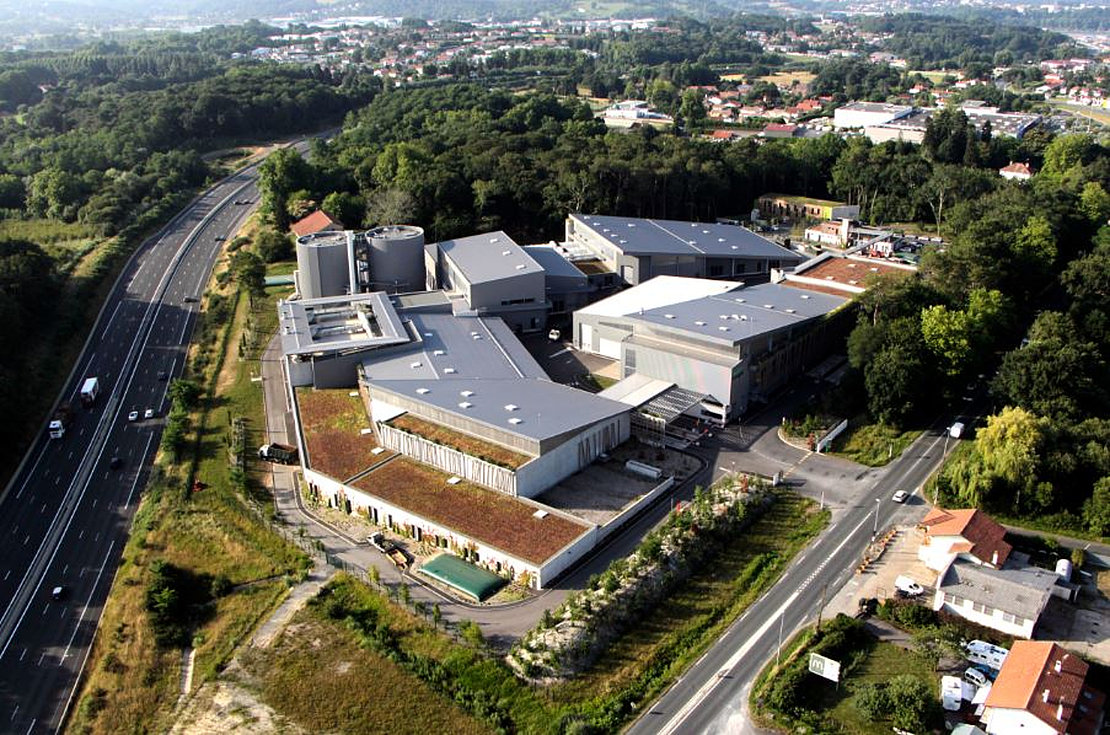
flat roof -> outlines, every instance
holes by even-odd
[[[554,245],[536,245],[524,246],[523,250],[537,262],[543,269],[547,276],[570,278],[586,282],[586,276],[581,270],[565,258]]]
[[[887,103],[883,103],[863,101],[854,101],[837,108],[838,110],[855,111],[878,113],[897,113],[911,110],[912,106]]]
[[[543,268],[503,231],[495,231],[437,243],[438,250],[455,265],[470,284],[493,282],[525,274],[544,272]]]
[[[849,299],[829,294],[813,293],[777,284],[768,283],[746,288],[723,295],[716,295],[655,308],[627,317],[634,321],[640,321],[669,329],[698,335],[702,338],[734,345],[749,338],[796,324],[827,314],[845,303]]]
[[[702,297],[730,292],[742,288],[743,282],[664,275],[659,275],[634,287],[617,293],[587,306],[577,312],[581,314],[603,316],[622,316],[639,311]]]
[[[451,554],[442,553],[419,566],[417,571],[463,593],[478,602],[482,602],[493,594],[507,583],[506,579]]]
[[[479,377],[438,381],[418,380],[373,380],[370,390],[392,393],[436,408],[451,415],[536,441],[545,440],[629,411],[628,405],[584,391],[544,379],[498,378]]]
[[[865,291],[867,280],[874,277],[895,276],[904,276],[912,274],[916,269],[911,266],[899,265],[873,258],[841,257],[833,255],[823,255],[796,268],[793,273],[787,274],[787,283],[800,286],[810,285],[791,280],[797,277],[814,279],[831,288],[842,287],[841,291],[846,294]]]
[[[444,312],[401,311],[405,321],[404,327],[411,340],[407,346],[386,350],[368,352],[362,363],[363,373],[370,382],[385,380],[417,380],[432,381],[460,378],[547,378],[547,374],[502,321],[495,317],[459,316]]]
[[[801,260],[801,256],[743,227],[735,225],[635,218],[602,215],[572,214],[572,218],[582,226],[588,228],[625,254],[634,255],[698,255],[716,257],[764,257],[776,259]]]
[[[598,395],[637,408],[668,390],[674,383],[669,381],[653,378],[641,373],[632,374],[598,393]]]
[[[281,301],[278,306],[279,329],[284,355],[319,354],[403,344],[408,338],[393,306],[384,293],[376,293]]]

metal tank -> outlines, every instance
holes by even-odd
[[[349,246],[347,232],[322,232],[297,238],[296,251],[298,269],[297,282],[301,297],[306,299],[343,295],[349,293],[350,283]]]
[[[423,228],[409,225],[387,225],[374,228],[366,233],[370,256],[370,290],[400,293],[425,290],[424,248],[425,242]]]

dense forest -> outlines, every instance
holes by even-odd
[[[906,59],[911,69],[963,68],[974,63],[989,65],[1008,65],[1063,56],[1086,55],[1078,45],[1062,34],[1022,25],[1003,25],[919,14],[898,14],[860,20],[860,27],[867,32],[891,34],[884,45],[887,50]]]
[[[381,87],[378,79],[355,72],[338,76],[325,70],[227,61],[231,51],[255,44],[273,29],[252,23],[242,28],[217,28],[188,36],[176,34],[126,45],[102,44],[71,54],[13,54],[0,61],[0,249],[0,352],[8,356],[0,367],[0,397],[7,419],[0,428],[0,466],[6,466],[20,455],[31,424],[40,418],[60,372],[53,368],[88,328],[87,315],[102,285],[145,234],[185,205],[190,194],[216,174],[200,153],[244,141],[286,136],[338,124],[346,112],[370,101]]]

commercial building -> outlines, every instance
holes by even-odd
[[[852,102],[837,108],[834,112],[833,124],[837,129],[860,128],[887,123],[909,115],[913,110],[913,106],[868,102]]]
[[[1041,116],[1024,113],[1007,113],[979,102],[969,101],[960,106],[960,110],[967,116],[969,123],[981,133],[989,128],[992,135],[1011,137],[1021,139],[1026,132],[1041,122]],[[871,123],[865,127],[864,133],[873,143],[878,144],[889,141],[901,141],[919,144],[923,142],[929,121],[939,110],[935,108],[921,108],[887,121]]]
[[[756,206],[761,217],[765,219],[814,220],[827,220],[858,219],[860,211],[859,205],[849,205],[845,203],[808,197],[768,193],[757,198]]]
[[[1094,735],[1101,732],[1104,719],[1105,694],[1093,688],[1088,680],[1089,666],[1081,658],[1050,642],[1016,641],[1002,666],[998,676],[985,699],[981,721],[989,735],[1010,735],[1014,733],[1045,735]]]
[[[293,274],[297,294],[306,299],[311,299],[374,291],[401,292],[420,291],[424,283],[424,234],[421,228],[405,225],[383,226],[366,232],[326,230],[298,237],[296,245],[297,269]]]
[[[1035,628],[1049,600],[1056,592],[1058,577],[1054,572],[1035,567],[993,569],[981,564],[956,558],[940,573],[932,606],[934,610],[947,612],[1011,636],[1028,639],[1033,637]],[[1058,596],[1067,597],[1070,593],[1062,588]]]
[[[701,396],[695,415],[722,424],[744,412],[752,400],[764,400],[793,375],[820,361],[833,337],[838,336],[845,326],[829,319],[850,297],[808,291],[787,285],[765,284],[745,287],[744,283],[659,275],[648,282],[609,297],[574,313],[573,340],[577,349],[619,360],[623,379],[638,374],[673,384]]]
[[[599,269],[616,276],[618,284],[634,286],[661,275],[681,276],[691,278],[765,280],[772,269],[792,266],[803,261],[803,257],[740,226],[611,216],[572,214],[566,219],[566,240],[564,247],[574,253],[578,260],[594,263]]]
[[[956,559],[1000,569],[1009,558],[1012,547],[1005,539],[1006,531],[1002,526],[978,509],[947,510],[935,506],[918,525],[922,533],[922,538],[918,552],[918,558],[934,571],[942,572]]]
[[[458,306],[458,311],[467,311],[480,315],[498,315],[517,332],[539,331],[545,328],[547,311],[545,271],[528,253],[503,232],[497,231],[427,245],[425,249],[426,287],[428,291],[441,289],[462,302]]]
[[[541,587],[594,546],[609,530],[531,500],[625,442],[630,437],[630,409],[627,405],[550,381],[502,319],[455,309],[458,300],[443,292],[392,295],[375,292],[320,299],[284,301],[279,304],[279,327],[291,405],[297,407],[315,389],[338,388],[340,396],[357,388],[377,453],[345,462],[341,472],[322,464],[333,448],[310,445],[299,408],[294,411],[305,477],[311,493],[321,501],[418,538],[428,538],[498,572],[518,576],[526,573],[531,583]]]

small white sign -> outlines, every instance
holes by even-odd
[[[839,681],[840,666],[839,662],[816,653],[811,653],[809,661],[809,671],[819,676],[835,682]]]

